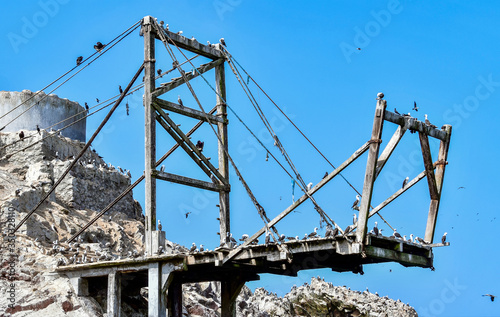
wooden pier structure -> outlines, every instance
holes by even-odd
[[[363,274],[363,265],[375,263],[396,262],[406,266],[433,268],[433,247],[449,244],[433,244],[434,235],[452,127],[445,124],[440,130],[409,116],[402,116],[385,109],[387,104],[380,93],[377,101],[371,138],[346,160],[286,209],[240,245],[230,245],[226,239],[230,229],[229,192],[230,194],[225,76],[224,66],[227,56],[221,44],[205,45],[167,30],[149,15],[143,19],[141,33],[144,38],[144,67],[145,145],[146,229],[145,240],[146,252],[145,257],[65,266],[57,268],[55,272],[68,275],[78,296],[88,296],[91,284],[107,281],[107,316],[120,316],[120,306],[123,281],[148,288],[148,316],[182,316],[182,284],[206,281],[221,281],[221,317],[235,316],[235,300],[245,282],[259,279],[261,273],[295,276],[299,270],[326,268],[340,272],[348,271]],[[341,230],[337,236],[254,245],[254,241],[284,218],[366,152],[369,152],[357,224],[353,226],[354,232],[346,234]],[[165,248],[165,233],[156,227],[156,180],[163,180],[218,192],[220,199],[220,234],[222,246],[213,251],[173,254],[158,254],[158,248]],[[423,178],[427,178],[429,187],[430,203],[424,243],[417,243],[368,233],[367,224],[369,218],[377,213]],[[407,130],[419,134],[425,169],[418,176],[379,205],[371,209],[371,201],[375,180]],[[156,153],[156,126],[157,122],[213,181],[207,182],[157,170]],[[179,67],[180,77],[156,86],[155,45],[159,39],[167,49],[171,46],[210,58],[211,62],[199,66],[192,72],[186,73]],[[214,68],[216,93],[215,107],[210,111],[197,110],[162,99],[162,95],[184,84],[189,85],[189,81]],[[169,116],[168,111],[198,119],[202,123],[207,122],[217,129],[219,149],[217,167],[212,164],[189,138],[189,133],[184,133]],[[397,124],[398,128],[384,149],[380,149],[384,121]],[[436,138],[441,142],[437,162],[432,160],[428,137]]]

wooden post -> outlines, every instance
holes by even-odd
[[[232,279],[221,280],[221,317],[236,317],[236,300],[241,290],[245,283],[238,278]]]
[[[396,131],[382,152],[382,153],[378,159],[375,178],[377,178],[381,171],[384,166],[396,147],[401,139],[405,133],[407,129],[403,126],[398,126],[397,130]]]
[[[215,67],[215,75],[217,98],[217,115],[223,119],[223,122],[217,122],[218,132],[221,142],[218,142],[218,154],[219,172],[227,181],[229,184],[229,171],[228,158],[226,152],[228,149],[227,115],[227,108],[225,102],[226,98],[225,75],[224,63]],[[222,190],[219,192],[220,218],[220,243],[225,243],[227,234],[230,230],[230,220],[229,197],[229,191]]]
[[[182,283],[174,280],[168,287],[167,296],[167,303],[168,317],[182,317],[182,304],[183,300],[182,295]]]
[[[107,301],[107,317],[120,317],[121,315],[120,308],[121,310],[121,281],[119,272],[113,272],[108,275]]]
[[[162,266],[160,262],[154,262],[149,264],[148,273],[148,316],[153,317],[166,317],[166,307],[165,294],[162,287]]]
[[[155,89],[155,35],[153,29],[153,17],[147,15],[143,20],[144,52],[144,65],[145,69],[144,84],[145,131],[145,210],[146,252],[148,256],[152,256],[154,252],[152,248],[152,231],[156,231],[156,181],[151,172],[155,169],[156,157],[156,138],[155,133],[156,123],[155,112],[152,106],[152,93]]]
[[[365,175],[364,183],[360,205],[356,235],[356,241],[359,243],[364,243],[366,232],[368,218],[369,208],[371,204],[371,200],[373,191],[373,187],[376,176],[377,161],[381,140],[382,131],[384,120],[384,113],[387,104],[385,100],[379,99],[377,102],[372,132],[370,148],[369,150]]]
[[[433,243],[434,236],[436,223],[440,201],[446,164],[447,164],[447,158],[452,129],[452,125],[445,125],[443,130],[447,133],[447,138],[445,141],[441,141],[440,146],[435,174],[435,180],[437,192],[437,199],[432,199],[430,204],[424,240],[428,242]]]

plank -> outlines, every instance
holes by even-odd
[[[361,200],[359,207],[358,220],[356,234],[356,241],[359,243],[363,243],[366,235],[368,217],[376,174],[377,160],[380,147],[384,118],[384,113],[387,103],[385,100],[378,100],[376,106],[371,138],[371,142],[367,162]]]
[[[280,221],[299,206],[311,196],[346,168],[366,151],[368,150],[370,144],[367,142],[362,146],[355,152],[345,161],[339,166],[331,173],[323,179],[317,184],[306,194],[302,196],[290,206],[269,222],[267,226],[272,227]],[[260,229],[254,234],[250,237],[242,244],[238,247],[230,252],[223,260],[223,264],[230,260],[236,255],[244,248],[248,246],[249,244],[260,236],[266,231],[267,227],[265,226]]]
[[[169,173],[155,170],[152,175],[155,178],[171,182],[194,187],[208,190],[218,192],[222,190],[228,190],[228,186],[216,184],[211,183],[200,180]]]
[[[178,47],[189,51],[212,59],[224,58],[224,54],[219,48],[219,44],[215,44],[211,46],[199,43],[198,41],[191,39],[185,37],[176,33],[163,29],[168,39],[170,39],[172,42],[169,41],[169,44],[175,43]],[[157,35],[157,39],[161,40],[161,38]]]
[[[175,79],[168,83],[164,83],[153,92],[153,97],[158,97],[186,83],[182,76]],[[197,68],[198,71],[194,74],[191,72],[185,74],[186,78],[188,81],[199,76],[199,75],[204,73],[224,63],[226,61],[223,59],[218,59],[203,65]]]
[[[168,101],[157,98],[153,98],[153,102],[161,108],[165,110],[173,112],[193,118],[207,122],[211,123],[220,122],[224,122],[224,119],[210,114],[205,114],[204,112],[187,107]],[[207,119],[208,116],[208,121]]]
[[[384,260],[397,262],[405,266],[413,266],[428,267],[432,267],[432,258],[427,258],[423,256],[391,250],[373,246],[366,245],[364,250],[367,257],[375,258]]]
[[[396,147],[403,136],[407,130],[405,126],[398,126],[398,127],[396,131],[393,135],[388,143],[377,161],[377,165],[376,169],[375,178],[377,178],[384,166]]]
[[[431,200],[435,200],[438,199],[438,192],[434,173],[434,169],[429,143],[428,136],[423,133],[419,132],[419,136],[424,164],[427,175],[428,184]]]
[[[411,117],[407,117],[385,110],[384,117],[385,120],[402,126],[406,126],[410,130],[418,131],[419,132],[424,133],[432,137],[443,141],[447,140],[448,137],[446,132],[442,130],[436,128],[432,128],[428,126],[423,122],[415,118]]]

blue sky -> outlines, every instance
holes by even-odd
[[[317,1],[312,5],[301,1],[273,2],[240,0],[194,1],[96,1],[44,0],[25,2],[21,6],[14,2],[5,3],[0,14],[2,23],[0,89],[18,91],[25,89],[37,91],[74,66],[76,56],[90,56],[97,41],[106,43],[146,15],[151,15],[169,24],[172,31],[183,30],[185,36],[215,43],[223,36],[231,53],[286,112],[333,164],[338,166],[370,138],[377,92],[384,91],[389,109],[408,113],[416,100],[421,110],[412,114],[422,120],[425,113],[435,125],[452,124],[453,131],[436,233],[437,239],[447,230],[451,247],[434,249],[434,271],[391,264],[367,265],[363,276],[326,270],[302,271],[296,279],[263,275],[260,281],[248,283],[251,288],[264,287],[283,296],[294,283],[298,285],[318,275],[335,284],[398,298],[415,307],[420,316],[500,316],[497,304],[480,295],[487,293],[500,295],[495,227],[498,223],[498,209],[491,201],[498,187],[497,140],[497,122],[500,87],[498,1]],[[217,197],[213,194],[173,184],[158,182],[158,212],[168,239],[187,245],[193,242],[213,248],[218,244]],[[135,32],[54,93],[62,97],[94,106],[96,97],[103,100],[118,93],[118,85],[125,87],[143,60],[143,39]],[[292,201],[290,178],[272,161],[265,162],[265,154],[234,116],[229,114],[230,153],[270,218],[285,209]],[[119,108],[95,143],[95,148],[108,162],[131,170],[134,180],[141,175],[144,164],[142,91],[128,97],[130,116],[126,116],[124,106]],[[252,83],[252,90],[304,180],[316,184],[330,167],[307,143]],[[406,176],[413,178],[423,170],[417,134],[407,134],[376,182],[372,205],[376,205],[397,190]],[[423,236],[429,203],[429,195],[425,179],[385,209],[381,214],[403,234]],[[335,221],[346,227],[352,219],[351,205],[356,193],[339,177],[315,195],[318,202]],[[233,235],[252,234],[263,225],[243,188],[232,172],[231,210]],[[227,66],[227,101],[275,155],[279,153]],[[308,201],[277,226],[281,233],[303,236],[318,225],[319,218]],[[178,151],[165,162],[166,171],[194,177],[203,176],[182,152]],[[367,154],[342,174],[361,191]],[[210,129],[204,127],[192,137],[205,141],[205,152],[215,160],[217,142]],[[215,97],[200,79],[192,82],[206,110],[215,105]],[[186,87],[163,96],[174,103],[180,93],[186,106],[198,108]],[[174,143],[166,133],[158,129],[158,158]],[[172,64],[164,48],[157,43],[157,67],[167,70]],[[106,114],[101,112],[87,119],[87,136],[91,135]],[[386,122],[382,139],[385,145],[397,127]],[[186,132],[196,121],[172,117]],[[144,192],[142,184],[133,193],[143,206]],[[437,155],[438,143],[431,141],[433,154]],[[192,212],[187,220],[184,216],[185,211]],[[199,57],[197,64],[207,62]],[[206,78],[213,80],[213,71]]]

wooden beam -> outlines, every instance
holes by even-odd
[[[377,102],[374,119],[367,162],[364,182],[361,200],[359,208],[358,219],[356,234],[356,241],[359,243],[363,243],[366,235],[368,217],[376,174],[376,167],[379,151],[384,120],[384,112],[388,102],[379,99]]]
[[[213,59],[224,58],[224,53],[219,49],[220,47],[218,43],[210,46],[199,43],[197,40],[189,39],[183,36],[173,32],[163,29],[166,34],[167,38],[171,40],[167,44],[174,44],[180,48],[184,49],[197,54]],[[157,35],[157,39],[161,40],[161,38]]]
[[[424,164],[426,170],[429,190],[430,194],[431,200],[438,200],[438,191],[436,186],[436,182],[434,174],[434,168],[430,149],[429,142],[427,135],[419,132],[419,136]]]
[[[148,256],[153,255],[152,244],[152,231],[156,231],[156,184],[155,179],[151,176],[151,172],[155,169],[156,157],[156,115],[152,108],[152,93],[155,89],[155,33],[153,28],[154,22],[152,16],[146,16],[143,21],[144,41],[144,65],[145,69],[144,84],[145,131],[145,221],[145,233],[146,251]]]
[[[427,258],[423,256],[391,250],[373,246],[366,245],[364,250],[367,257],[377,258],[389,261],[394,261],[406,266],[432,267],[432,258]]]
[[[208,190],[218,192],[222,190],[227,190],[229,186],[216,184],[195,179],[178,175],[173,174],[159,171],[155,170],[153,173],[153,177],[162,180],[180,184]]]
[[[451,139],[452,125],[445,125],[444,130],[447,135],[446,141],[441,141],[438,157],[435,176],[438,195],[438,199],[434,201],[431,201],[427,222],[425,235],[424,240],[431,243],[433,242],[440,201],[444,177],[445,169],[447,162],[448,153],[450,140]]]
[[[441,140],[446,140],[447,136],[446,132],[442,130],[436,128],[432,128],[428,126],[423,122],[422,122],[417,119],[412,117],[399,115],[392,112],[386,110],[383,118],[387,121],[397,124],[401,126],[406,126],[410,130],[418,131],[419,132],[424,133],[434,138]]]
[[[407,130],[405,126],[398,126],[397,130],[396,131],[393,135],[380,156],[377,161],[375,177],[376,179],[385,165],[388,159],[391,155],[401,139]]]
[[[158,97],[163,94],[167,92],[184,84],[185,81],[182,76],[175,79],[168,83],[164,83],[153,92],[153,97]],[[199,75],[204,73],[224,63],[225,59],[220,59],[213,61],[203,65],[197,68],[198,71],[194,74],[191,72],[185,74],[188,81],[199,76]]]
[[[225,69],[224,63],[215,67],[216,100],[218,118],[223,119],[217,123],[218,143],[218,161],[219,171],[229,184],[229,176],[228,147],[227,109],[226,102]],[[229,190],[224,191],[220,191],[219,197],[220,243],[225,243],[227,233],[231,232],[230,227],[230,211]]]
[[[153,103],[154,103],[163,109],[196,119],[211,123],[220,122],[225,121],[221,118],[210,114],[205,114],[201,111],[190,108],[173,103],[169,101],[164,100],[157,98],[153,98]],[[209,120],[206,120],[208,116]]]
[[[211,176],[210,172],[214,175],[225,185],[229,185],[228,180],[223,177],[220,173],[209,161],[197,148],[191,141],[178,127],[170,118],[161,108],[154,104],[153,106],[161,117],[167,123],[169,127],[167,129],[160,120],[160,123],[178,143],[180,142],[181,146],[186,152],[187,154],[191,156],[196,163],[201,166],[201,162],[202,163],[211,171],[206,174],[210,177]]]
[[[422,171],[419,175],[409,182],[407,183],[405,187],[400,189],[395,193],[388,198],[383,202],[370,211],[369,216],[368,215],[369,219],[371,217],[382,209],[398,197],[417,183],[427,175],[426,171]]]
[[[241,250],[249,245],[253,241],[263,234],[266,231],[267,227],[272,227],[280,221],[299,206],[317,191],[320,189],[337,175],[340,173],[359,157],[369,148],[370,143],[368,142],[362,146],[354,153],[344,162],[339,166],[331,173],[317,184],[306,194],[302,196],[290,206],[269,222],[268,225],[258,230],[255,234],[248,238],[245,242],[235,249],[230,252],[223,261],[223,264],[231,259],[238,254]]]

